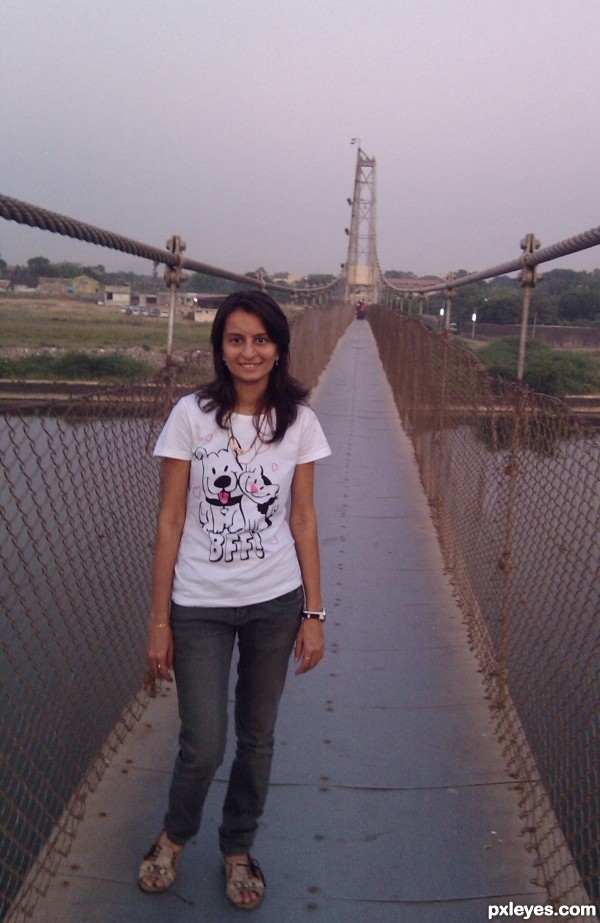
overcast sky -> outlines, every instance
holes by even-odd
[[[378,249],[382,268],[441,275],[459,269],[480,270],[517,257],[523,234],[533,231],[545,246],[600,225],[600,0],[205,0],[0,0],[0,192],[161,247],[172,233],[186,239],[188,257],[242,273],[263,266],[271,273],[336,273],[345,260],[356,154],[351,138],[358,137],[366,154],[376,158]],[[12,265],[37,255],[150,273],[152,264],[0,220],[0,255]],[[549,268],[600,268],[600,247],[548,264]]]

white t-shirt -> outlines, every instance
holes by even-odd
[[[298,587],[302,580],[294,542],[286,517],[286,506],[296,465],[311,462],[332,454],[315,412],[309,406],[299,405],[297,419],[279,443],[263,443],[257,439],[252,416],[232,414],[231,431],[244,453],[233,452],[230,433],[217,425],[214,412],[202,412],[193,393],[181,399],[174,407],[157,441],[154,451],[155,456],[191,461],[186,518],[175,569],[172,599],[182,606],[241,606],[273,599]]]

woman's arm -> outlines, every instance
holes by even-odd
[[[314,462],[297,465],[295,470],[291,490],[290,527],[295,543],[304,587],[306,608],[312,610],[321,610],[323,606],[321,588],[320,560],[318,538],[317,516],[314,506]],[[295,650],[295,659],[299,664],[296,675],[306,672],[316,666],[324,656],[325,643],[323,622],[313,619],[303,619],[297,638]]]
[[[162,464],[160,498],[154,554],[152,577],[152,596],[151,613],[147,644],[147,660],[154,676],[172,681],[171,671],[173,666],[173,645],[169,621],[173,575],[185,519],[190,467],[190,462],[166,457]]]

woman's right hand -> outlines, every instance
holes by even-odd
[[[172,682],[173,656],[173,641],[169,620],[174,570],[186,514],[186,502],[191,462],[177,459],[164,458],[161,470],[160,504],[158,517],[152,576],[152,603],[150,609],[150,623],[146,651],[147,660],[152,676]]]
[[[154,678],[172,682],[173,677],[171,672],[173,668],[173,641],[171,629],[169,623],[162,623],[158,625],[151,623],[149,628],[146,651],[147,662]]]

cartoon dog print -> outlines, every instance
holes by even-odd
[[[203,447],[195,450],[194,455],[202,464],[202,493],[200,498],[199,515],[200,523],[210,533],[239,532],[245,527],[241,508],[242,492],[239,486],[238,480],[241,469],[235,454],[228,449],[222,449],[215,452],[209,452]]]
[[[278,507],[276,498],[279,492],[279,486],[274,484],[265,474],[262,466],[245,466],[237,478],[242,494],[241,505],[246,531],[255,532],[266,529],[271,523],[270,516],[274,514]]]

